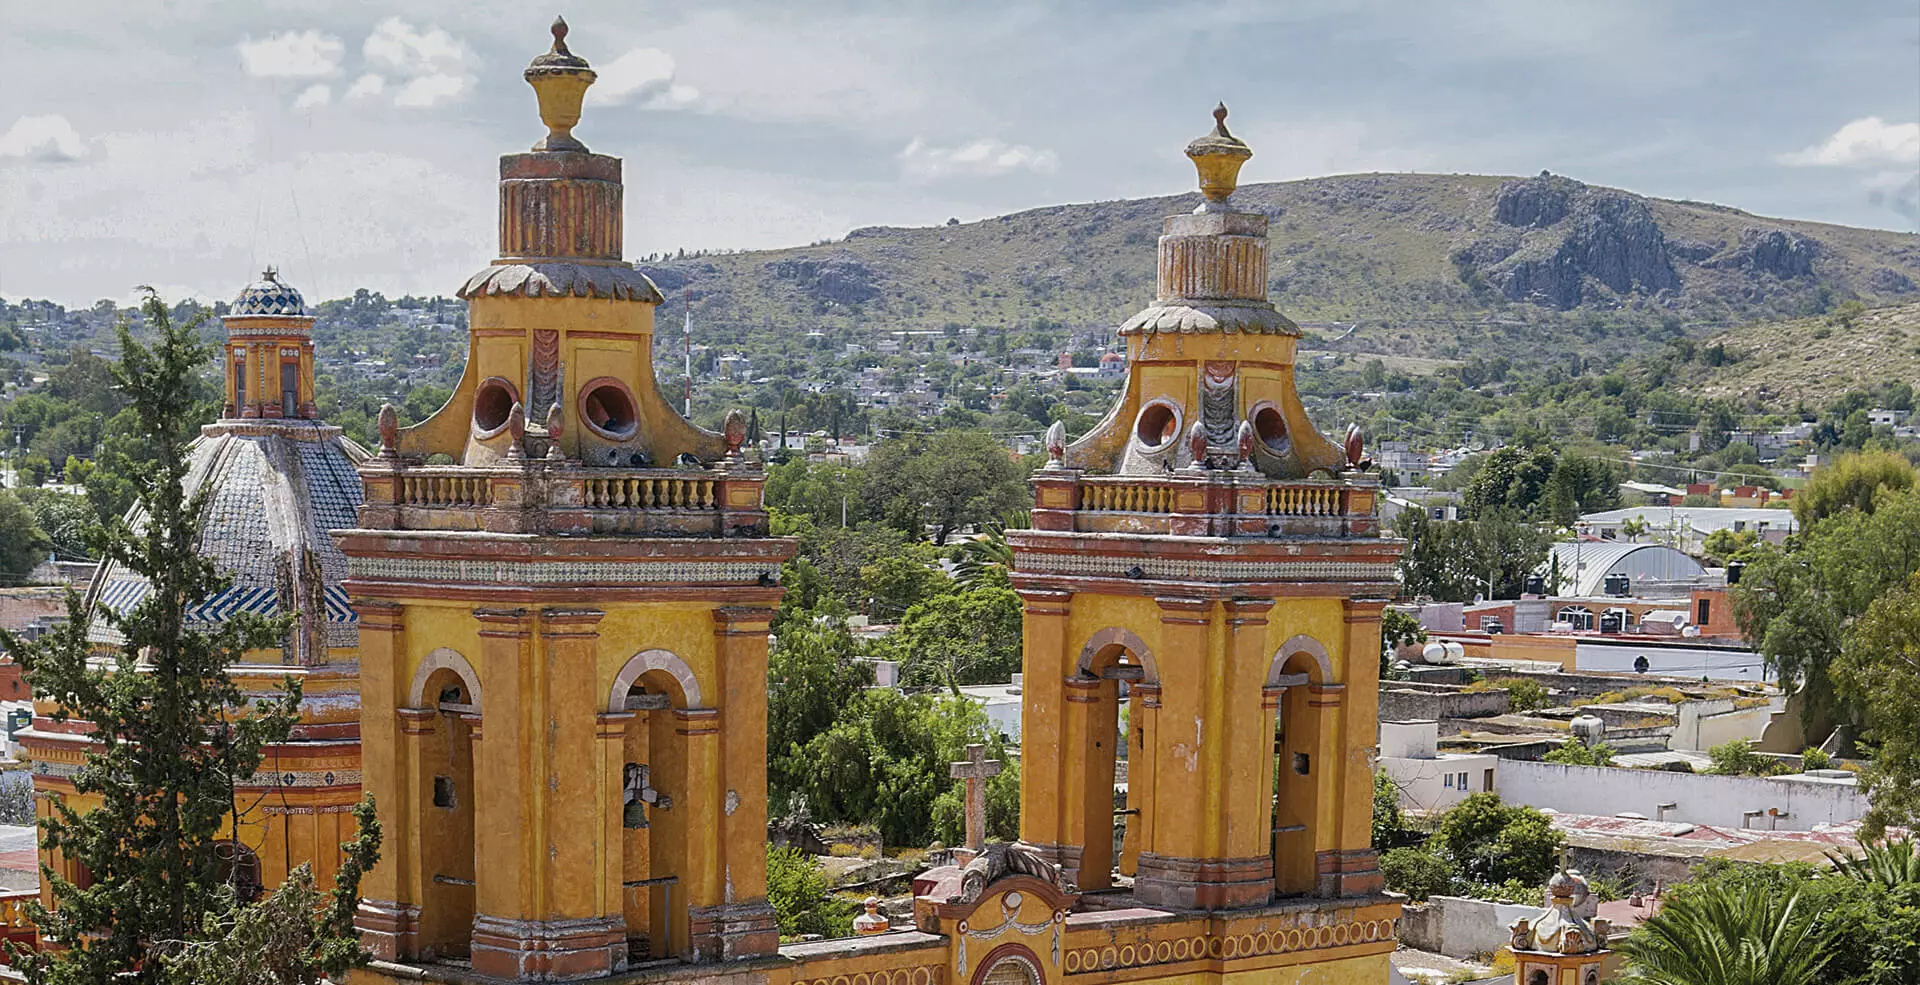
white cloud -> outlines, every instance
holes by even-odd
[[[376,96],[383,92],[385,88],[385,81],[383,77],[374,73],[366,73],[359,77],[347,90],[345,94],[346,98],[355,99]]]
[[[397,106],[416,108],[428,107],[460,97],[472,88],[476,81],[473,71],[477,60],[466,44],[443,29],[436,27],[418,29],[395,16],[379,23],[363,44],[362,53],[369,65],[405,81],[396,83],[394,102]],[[356,83],[356,89],[370,77],[371,73]],[[380,90],[369,88],[367,95]]]
[[[240,42],[237,47],[243,68],[248,75],[263,78],[314,78],[331,76],[339,71],[344,45],[336,38],[313,30],[280,32],[259,40],[249,38]]]
[[[1920,168],[1920,122],[1889,124],[1876,115],[1848,122],[1826,140],[1797,152],[1779,155],[1780,162],[1794,166],[1847,166]]]
[[[15,158],[47,162],[60,162],[77,160],[87,155],[86,144],[68,120],[62,115],[22,115],[0,138],[0,158]]]
[[[663,109],[687,106],[699,97],[699,91],[693,86],[675,82],[675,62],[671,55],[660,48],[634,48],[602,67],[596,67],[597,81],[588,91],[587,102],[592,105],[614,105],[636,101],[649,108]]]
[[[301,92],[292,105],[293,110],[301,110],[324,106],[330,103],[332,94],[330,87],[324,84],[314,84]]]
[[[935,147],[916,137],[899,154],[901,170],[910,177],[923,180],[935,180],[954,177],[991,177],[1022,170],[1040,174],[1052,174],[1059,164],[1054,151],[1007,143],[994,138],[977,139],[954,147]]]

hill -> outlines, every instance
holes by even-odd
[[[1368,174],[1242,186],[1234,201],[1271,217],[1272,295],[1282,310],[1343,349],[1439,359],[1493,351],[1517,360],[1568,352],[1625,354],[1682,333],[1697,336],[1759,319],[1817,314],[1849,298],[1876,306],[1920,297],[1920,239],[1910,234],[1762,217],[1719,205],[1655,199],[1544,174],[1533,178],[1464,175]],[[1154,246],[1163,216],[1195,207],[1197,193],[1167,197],[1047,207],[981,221],[926,228],[868,227],[828,244],[641,263],[671,299],[691,290],[703,334],[741,344],[816,330],[849,342],[873,331],[948,327],[1108,330],[1144,303],[1153,292]]]
[[[1851,389],[1870,389],[1883,382],[1896,381],[1920,388],[1920,301],[1859,312],[1843,311],[1835,315],[1770,321],[1740,327],[1706,339],[1707,349],[1719,348],[1712,361],[1720,364],[1702,370],[1685,388],[1702,396],[1735,398],[1747,404],[1787,407],[1802,401],[1815,408]]]

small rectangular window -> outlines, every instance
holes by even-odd
[[[1711,610],[1711,600],[1706,598],[1698,599],[1696,625],[1704,626],[1710,622]]]
[[[1457,788],[1463,790],[1467,790],[1468,780],[1468,773],[1462,771],[1458,776]]]
[[[1451,772],[1444,776],[1443,781],[1444,787],[1448,789],[1452,789],[1454,785],[1454,776]]]
[[[451,777],[437,774],[433,779],[433,803],[435,807],[450,809],[455,807],[455,794],[453,781]]]

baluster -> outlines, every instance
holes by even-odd
[[[715,480],[708,480],[703,483],[704,507],[710,510],[715,508],[716,504],[715,496],[716,484]]]

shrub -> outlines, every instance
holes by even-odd
[[[768,846],[767,863],[767,899],[775,910],[780,934],[784,939],[813,933],[831,937],[851,935],[852,913],[845,903],[829,896],[827,879],[821,867],[814,859],[797,849]]]
[[[1382,854],[1379,864],[1388,889],[1405,894],[1414,901],[1424,901],[1432,895],[1447,893],[1452,885],[1452,872],[1446,861],[1425,848],[1404,847],[1392,849]]]
[[[1831,769],[1833,765],[1832,758],[1821,749],[1813,747],[1807,747],[1801,755],[1801,771],[1822,770]]]
[[[1589,747],[1579,739],[1570,737],[1558,748],[1551,750],[1543,756],[1543,761],[1567,765],[1590,766],[1604,767],[1613,765],[1614,748],[1603,742]]]
[[[1791,772],[1791,768],[1778,760],[1754,751],[1750,740],[1738,739],[1710,748],[1709,755],[1713,764],[1708,772],[1721,775],[1739,775],[1759,777],[1773,776]]]

